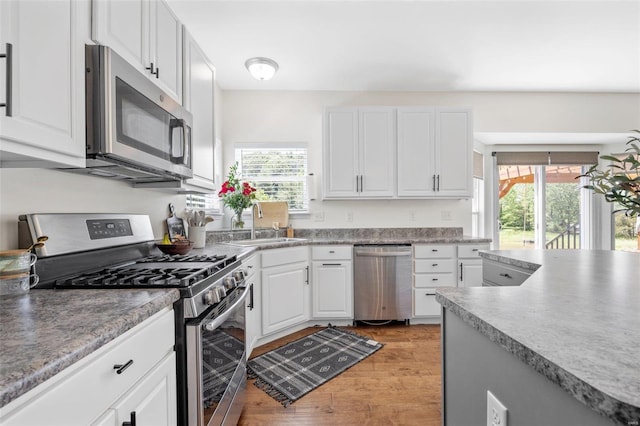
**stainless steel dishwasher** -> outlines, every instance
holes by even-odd
[[[356,245],[354,249],[355,256],[354,275],[354,321],[379,320],[403,320],[407,323],[412,314],[412,291],[411,274],[412,270],[411,253],[411,245]]]

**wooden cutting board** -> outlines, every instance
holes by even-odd
[[[270,202],[260,202],[260,206],[262,210],[263,216],[262,218],[258,218],[257,211],[254,217],[255,219],[255,228],[272,228],[273,222],[278,222],[280,228],[287,228],[289,220],[289,211],[287,202],[275,201]]]

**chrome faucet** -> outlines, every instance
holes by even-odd
[[[255,239],[255,213],[257,210],[258,216],[258,218],[263,218],[263,213],[259,202],[256,202],[252,205],[251,210],[252,214],[251,233],[251,239]]]

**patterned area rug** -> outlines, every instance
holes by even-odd
[[[248,362],[248,374],[250,379],[256,378],[254,385],[263,390],[286,407],[306,394],[382,348],[382,344],[352,332],[331,327],[319,331],[254,358]]]

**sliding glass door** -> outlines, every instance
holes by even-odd
[[[565,153],[524,153],[497,153],[498,199],[498,243],[500,249],[577,249],[589,247],[590,202],[584,198],[591,195],[581,187],[586,183],[580,176],[589,166],[590,158],[597,160],[597,153],[575,153],[579,154],[592,154],[587,157],[579,155],[574,156],[583,164],[575,164],[576,160],[568,160]],[[566,161],[570,164],[559,164]]]

